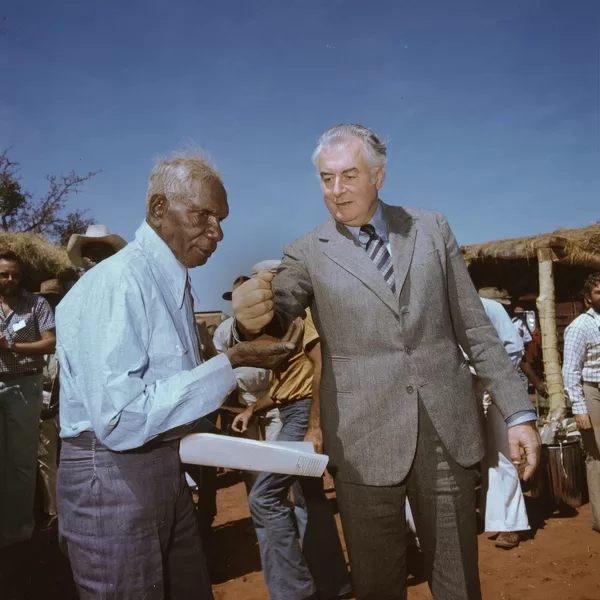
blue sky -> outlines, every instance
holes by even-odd
[[[461,244],[536,233],[564,226],[583,226],[600,219],[599,80],[600,6],[596,0],[386,0],[260,0],[99,2],[22,0],[0,9],[6,34],[0,37],[0,148],[12,146],[11,156],[22,163],[23,185],[34,192],[43,192],[45,174],[103,169],[69,205],[89,209],[92,216],[129,240],[142,220],[147,179],[155,158],[197,144],[207,150],[222,173],[229,194],[230,216],[225,223],[225,239],[209,263],[192,274],[201,310],[230,308],[220,297],[239,273],[247,272],[256,260],[280,257],[284,245],[319,224],[327,216],[310,156],[319,133],[338,122],[361,122],[389,140],[389,163],[382,198],[390,203],[433,208],[445,212]]]

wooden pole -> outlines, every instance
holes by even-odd
[[[558,346],[556,323],[556,313],[553,263],[558,259],[551,248],[539,248],[537,252],[539,272],[539,295],[537,302],[541,330],[542,350],[542,355],[545,377],[549,398],[549,420],[561,420],[566,412],[565,395]]]

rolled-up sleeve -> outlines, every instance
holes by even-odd
[[[139,447],[156,437],[178,427],[188,424],[216,410],[236,386],[236,380],[230,363],[226,355],[220,355],[191,370],[177,372],[168,365],[162,378],[154,357],[150,357],[148,351],[150,337],[157,334],[146,316],[143,293],[134,277],[122,278],[118,289],[96,291],[93,308],[87,318],[80,320],[78,329],[69,323],[69,315],[58,311],[59,357],[66,378],[76,381],[74,388],[84,393],[83,403],[99,441],[111,449],[121,451]],[[145,376],[153,368],[158,378],[151,384]],[[66,329],[61,335],[61,325],[64,320]]]
[[[566,328],[564,340],[564,361],[562,370],[565,389],[570,400],[573,414],[588,414],[588,409],[583,392],[582,375],[586,351],[586,342],[585,331],[579,323],[575,322],[570,326]]]

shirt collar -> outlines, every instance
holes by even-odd
[[[137,242],[145,253],[149,255],[165,280],[167,281],[173,295],[180,309],[183,304],[185,291],[188,279],[188,269],[182,265],[166,244],[150,226],[145,220],[136,232],[135,237]]]
[[[376,232],[387,244],[388,240],[388,228],[381,202],[379,201],[377,211],[370,221],[369,224],[373,226]],[[346,226],[351,235],[364,247],[368,241],[368,237],[365,233],[361,235],[360,227],[354,227]]]
[[[590,307],[587,312],[587,313],[600,323],[600,314],[595,311],[593,307]]]

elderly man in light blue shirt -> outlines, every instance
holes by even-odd
[[[188,269],[205,264],[223,237],[221,223],[228,215],[227,195],[219,175],[203,158],[179,157],[160,162],[151,174],[147,197],[146,220],[137,231],[134,242],[84,275],[60,304],[57,311],[58,355],[61,366],[60,420],[63,442],[58,482],[61,538],[66,545],[80,599],[130,600],[134,598],[183,600],[188,598],[207,599],[213,598],[191,500],[179,460],[179,438],[198,420],[218,408],[237,384],[233,369],[242,366],[274,368],[295,352],[303,333],[298,321],[284,340],[264,346],[251,342],[239,351],[229,351],[203,363],[195,322]]]

